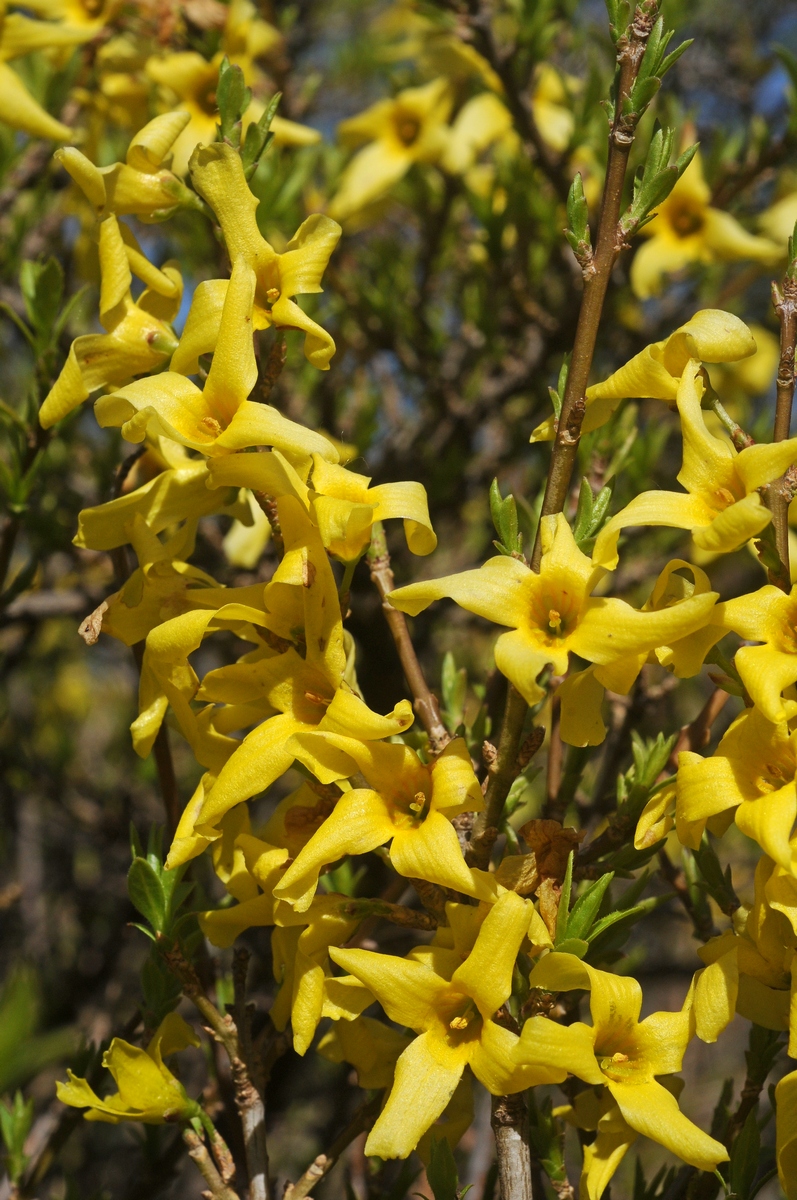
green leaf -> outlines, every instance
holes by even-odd
[[[568,856],[568,860],[559,900],[554,943],[557,948],[568,936],[569,910],[571,893],[574,859],[574,853],[572,850]]]
[[[493,543],[500,552],[507,556],[522,554],[522,535],[519,534],[517,508],[514,496],[510,493],[506,498],[502,497],[498,482],[495,478],[490,486],[489,497],[491,516],[500,540]]]
[[[560,953],[567,953],[572,954],[578,958],[583,959],[589,949],[589,942],[579,938],[573,937],[567,937],[561,943],[557,943],[555,947],[556,951]]]
[[[439,1140],[432,1138],[430,1161],[427,1171],[427,1178],[433,1193],[435,1200],[458,1200],[458,1183],[457,1170],[452,1151],[448,1141],[444,1138]]]
[[[51,257],[43,262],[23,261],[20,271],[20,287],[30,323],[39,335],[40,342],[48,342],[62,301],[64,285],[64,274],[60,264],[55,258]]]
[[[24,1152],[24,1145],[32,1124],[34,1109],[34,1099],[26,1101],[18,1090],[11,1105],[0,1103],[0,1134],[6,1149],[5,1162],[8,1175],[12,1184],[16,1184],[20,1181],[28,1160]]]
[[[167,904],[160,876],[148,859],[136,857],[130,867],[127,878],[128,894],[135,907],[148,922],[156,932],[165,932]]]
[[[248,108],[252,98],[252,92],[246,85],[241,67],[230,63],[226,55],[220,66],[216,97],[216,102],[220,117],[219,132],[219,140],[225,141],[236,148],[240,146],[241,128],[241,118]]]
[[[748,1200],[759,1166],[760,1144],[760,1131],[754,1108],[748,1115],[741,1131],[736,1138],[732,1148],[728,1179],[731,1193],[739,1200]]]
[[[247,129],[241,155],[245,177],[250,180],[255,171],[263,155],[270,147],[274,139],[274,135],[270,131],[270,127],[283,94],[278,91],[272,98],[258,122],[250,124]]]
[[[608,872],[592,883],[577,900],[570,914],[567,926],[566,934],[567,938],[586,938],[598,913],[602,901],[606,892],[614,877],[614,872]]]

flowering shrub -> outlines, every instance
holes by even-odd
[[[297,7],[211,0],[136,5],[42,2],[3,8],[0,41],[5,370],[0,598],[11,699],[2,734],[18,810],[19,872],[0,902],[20,906],[25,966],[5,986],[9,1060],[0,1077],[8,1093],[54,1062],[58,1073],[0,1108],[10,1195],[164,1195],[188,1154],[213,1198],[268,1200],[283,1174],[288,1200],[301,1200],[322,1184],[363,1200],[428,1188],[437,1200],[462,1200],[466,1145],[488,1145],[479,1185],[484,1200],[598,1199],[609,1190],[634,1200],[750,1200],[776,1177],[787,1200],[797,1197],[797,973],[797,570],[789,521],[797,486],[797,437],[790,437],[797,335],[797,208],[790,169],[797,143],[797,59],[779,51],[788,89],[781,129],[698,142],[681,102],[691,43],[654,0],[607,0],[608,21],[571,0]],[[72,857],[76,886],[92,892],[104,992],[63,1009],[103,1050],[78,1047],[69,1028],[36,1034],[38,986],[72,970],[61,917],[42,908],[41,793],[58,786],[73,829],[133,815],[126,897],[115,898],[121,860]],[[312,1078],[317,1110],[330,1103],[322,1152],[299,1174],[283,1146],[301,1117],[272,1118],[272,1099]],[[712,1044],[729,1045],[749,1022],[744,1079],[723,1086],[712,1118],[684,1059],[694,1041]],[[697,941],[661,1012],[644,961],[646,945],[666,964],[662,913],[688,918]],[[365,105],[327,138],[335,74]],[[75,1134],[81,1109],[87,1122],[146,1125],[146,1141]],[[307,46],[338,43],[327,90]],[[111,1146],[137,1184],[97,1170]],[[137,707],[124,742],[112,732],[137,684]],[[390,87],[368,105],[371,77]],[[488,1094],[493,1137],[478,1109]]]

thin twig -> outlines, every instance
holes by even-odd
[[[350,1122],[330,1147],[328,1154],[319,1154],[295,1184],[288,1184],[283,1194],[283,1200],[301,1200],[310,1195],[313,1189],[332,1169],[345,1149],[362,1133],[370,1128],[380,1110],[382,1097],[381,1092],[357,1110]]]
[[[221,1176],[216,1168],[206,1147],[197,1134],[191,1129],[186,1129],[183,1134],[183,1138],[188,1148],[188,1153],[198,1168],[208,1186],[209,1191],[204,1194],[213,1200],[239,1200],[238,1194],[225,1184]]]
[[[468,860],[471,865],[484,869],[489,865],[490,855],[499,831],[500,820],[509,791],[519,771],[519,755],[528,706],[521,694],[510,684],[508,688],[506,704],[499,742],[495,759],[489,766],[484,810],[476,816]]]
[[[529,1118],[525,1094],[521,1092],[511,1095],[491,1097],[491,1123],[495,1138],[498,1164],[498,1172],[501,1200],[544,1200],[545,1192],[540,1176],[539,1187],[533,1187],[531,1155],[529,1145]]]
[[[669,758],[667,766],[672,772],[678,769],[678,755],[683,751],[697,752],[705,748],[710,740],[712,727],[730,698],[730,694],[717,686],[707,700],[697,717],[689,724],[683,726]]]
[[[269,402],[270,395],[283,369],[287,359],[287,344],[284,336],[277,333],[264,364],[261,368],[259,379],[251,398],[255,401],[265,403]]]
[[[250,1014],[246,1005],[246,979],[250,955],[244,947],[235,947],[233,969],[235,1016],[238,1033],[238,1057],[231,1063],[236,1092],[236,1101],[243,1130],[249,1180],[249,1200],[269,1200],[269,1169],[266,1136],[264,1100],[255,1080],[255,1063],[252,1047]]]
[[[437,699],[427,683],[415,651],[404,614],[391,606],[388,597],[395,585],[382,522],[376,521],[373,526],[371,543],[367,555],[371,579],[378,591],[382,602],[382,610],[396,646],[407,683],[413,696],[413,708],[426,730],[432,752],[436,754],[442,751],[451,738],[442,720]]]
[[[666,850],[662,848],[658,854],[659,864],[662,875],[673,888],[692,922],[696,938],[705,943],[718,934],[718,930],[714,923],[710,910],[707,906],[703,912],[694,904],[690,890],[683,871],[678,868],[669,857]]]
[[[776,382],[777,390],[776,408],[773,435],[773,442],[779,442],[789,438],[795,383],[795,346],[797,342],[797,280],[792,275],[791,265],[780,289],[774,282],[772,286],[773,305],[780,321],[780,356]],[[791,588],[789,553],[788,502],[783,490],[783,477],[768,487],[766,501],[771,511],[780,568],[778,572],[769,572],[770,582],[789,592]]]
[[[628,97],[638,73],[649,35],[657,17],[657,5],[652,3],[637,9],[626,34],[619,40],[617,60],[620,69],[615,108],[616,114],[609,136],[609,156],[597,233],[595,253],[589,268],[584,271],[584,287],[572,354],[541,512],[541,518],[561,512],[568,494],[586,406],[585,396],[599,327],[612,270],[624,243],[619,223],[628,160],[634,139],[638,115],[624,113],[624,102]],[[541,555],[540,521],[532,557],[532,567],[538,571]]]

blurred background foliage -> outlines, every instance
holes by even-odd
[[[53,1081],[81,1040],[95,1044],[124,1029],[139,999],[138,973],[147,954],[126,892],[130,821],[143,833],[163,816],[153,763],[137,759],[129,743],[138,674],[128,650],[107,638],[88,650],[76,626],[116,586],[110,557],[73,546],[78,511],[112,496],[116,467],[132,449],[81,408],[49,435],[37,430],[34,413],[63,363],[72,336],[95,329],[98,263],[90,209],[43,143],[0,126],[0,394],[1,608],[0,821],[0,1095],[24,1086],[37,1107],[27,1153],[51,1141],[30,1195],[61,1197],[155,1196],[155,1177],[171,1183],[170,1130],[88,1126],[53,1106]],[[517,126],[456,173],[416,160],[389,193],[348,219],[319,296],[301,302],[338,344],[329,372],[317,372],[302,358],[300,334],[288,332],[288,359],[271,399],[287,415],[324,430],[351,447],[349,466],[382,482],[416,478],[426,487],[440,546],[432,562],[410,558],[399,536],[391,546],[398,581],[471,567],[491,552],[490,481],[515,494],[528,549],[547,469],[548,447],[529,443],[530,432],[551,413],[550,393],[573,339],[582,276],[563,237],[564,199],[574,169],[581,169],[592,210],[599,199],[606,138],[599,98],[608,94],[613,58],[603,5],[595,0],[500,0],[492,12],[498,58],[510,99],[533,116],[545,144],[528,154],[528,132]],[[253,178],[261,229],[277,250],[334,193],[350,151],[336,140],[337,124],[376,100],[447,75],[458,107],[491,84],[453,33],[463,24],[456,3],[265,0],[261,13],[284,34],[278,51],[261,61],[254,91],[262,98],[281,90],[280,115],[320,131],[316,144],[271,147]],[[696,137],[714,203],[784,246],[797,214],[797,4],[787,0],[667,0],[664,11],[679,41],[696,39],[669,75],[633,149],[634,163],[643,163],[656,118],[679,129],[684,146]],[[100,166],[122,158],[132,129],[170,102],[145,73],[152,46],[196,51],[210,61],[222,45],[227,9],[216,0],[154,1],[116,7],[98,37],[82,49],[18,59],[13,66],[39,101],[84,131],[82,147]],[[594,366],[597,380],[705,307],[727,308],[755,327],[758,356],[711,376],[732,416],[768,439],[772,423],[777,326],[769,298],[771,268],[756,262],[695,261],[643,301],[631,289],[631,251],[616,268]],[[497,717],[503,700],[488,625],[452,605],[439,605],[413,622],[416,643],[433,682],[448,672],[444,699],[453,725]],[[642,488],[668,486],[680,463],[676,419],[658,401],[622,406],[608,425],[581,440],[580,469],[595,490],[617,474],[614,512]],[[344,1068],[288,1053],[276,1064],[269,1097],[274,1170],[283,1177],[306,1167],[351,1099]],[[670,733],[695,716],[709,688],[705,675],[673,691],[663,673],[648,667],[629,703],[614,702],[612,731],[574,801],[595,821],[613,803],[615,775],[630,762],[629,709],[643,734]],[[678,1007],[681,978],[696,966],[689,925],[670,902],[642,922],[629,957],[654,1007]],[[349,627],[357,643],[359,679],[369,705],[383,713],[406,693],[401,671],[364,564],[354,576]],[[151,260],[178,259],[186,283],[178,333],[198,282],[228,273],[223,252],[204,214],[183,211],[164,225],[129,222]],[[628,537],[615,592],[639,604],[669,556],[691,557],[687,534],[647,528]],[[194,561],[222,582],[239,585],[269,578],[278,560],[269,546],[255,562],[229,550],[229,517],[203,517]],[[742,1055],[730,1032],[716,1061],[696,1044],[689,1061],[706,1083],[704,1126],[719,1093],[721,1074],[739,1074]],[[744,549],[715,563],[711,579],[725,598],[760,586],[761,566]],[[399,1171],[371,1180],[364,1160],[350,1163],[348,1187],[358,1196],[402,1196],[410,1183]],[[464,1144],[461,1179],[482,1184],[489,1164],[479,1140],[488,1117],[484,1103]],[[175,733],[171,735],[181,797],[188,799],[200,771]],[[515,800],[518,823],[541,810],[543,778],[524,779]],[[751,891],[751,858],[741,835],[731,832],[737,891]],[[267,931],[253,930],[262,975],[252,981],[255,995],[270,996]],[[202,672],[227,660],[222,636],[203,649]],[[197,1052],[193,1073],[213,1091],[213,1071]],[[199,1183],[186,1174],[172,1195],[198,1195]],[[325,1184],[327,1196],[345,1195],[340,1171]],[[281,794],[274,789],[259,805],[265,816]],[[216,965],[222,983],[230,964],[222,953]],[[263,356],[275,335],[260,334]]]

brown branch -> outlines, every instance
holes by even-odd
[[[537,1168],[538,1179],[533,1179],[529,1139],[529,1119],[525,1094],[521,1092],[511,1095],[491,1097],[491,1124],[495,1137],[501,1200],[544,1200],[545,1192],[541,1174]]]
[[[708,906],[703,913],[695,906],[683,871],[676,866],[669,857],[666,850],[662,848],[659,852],[658,856],[661,873],[677,894],[679,899],[692,922],[696,937],[704,943],[719,933],[714,923]]]
[[[413,645],[405,615],[390,605],[388,597],[395,585],[382,522],[376,521],[373,526],[371,542],[367,555],[371,579],[378,591],[382,602],[382,610],[393,638],[407,683],[413,696],[413,708],[426,730],[432,752],[436,754],[441,752],[451,739],[441,717],[437,698],[428,686]]]
[[[283,1200],[301,1200],[310,1195],[313,1189],[332,1169],[345,1149],[362,1133],[370,1128],[380,1110],[382,1097],[381,1092],[357,1111],[349,1124],[335,1140],[327,1153],[318,1155],[295,1184],[288,1184],[283,1194]]]
[[[439,922],[434,914],[380,899],[361,899],[341,903],[338,910],[342,915],[382,918],[398,926],[429,931],[437,929]]]
[[[499,742],[494,760],[489,764],[484,810],[475,818],[468,861],[471,865],[484,869],[488,867],[492,848],[498,835],[500,820],[509,791],[520,770],[519,758],[524,725],[528,709],[528,704],[511,683],[508,688],[506,704]]]
[[[183,1138],[188,1148],[188,1153],[197,1166],[208,1186],[209,1191],[203,1194],[215,1200],[239,1200],[238,1194],[229,1187],[223,1180],[211,1158],[206,1147],[197,1134],[191,1129],[186,1129],[183,1134]]]
[[[264,364],[261,363],[261,368],[258,381],[251,398],[255,401],[265,403],[269,402],[270,395],[285,365],[287,358],[287,344],[283,335],[276,331],[276,335]]]
[[[576,458],[586,403],[585,395],[591,369],[597,336],[612,270],[624,242],[619,223],[627,167],[639,114],[623,114],[623,107],[636,79],[648,39],[657,15],[657,3],[649,3],[643,8],[638,6],[627,32],[618,43],[619,79],[615,101],[615,116],[609,136],[609,155],[593,260],[585,274],[584,286],[572,354],[540,518],[563,511]],[[538,571],[541,555],[541,521],[539,522],[531,566]]]
[[[250,955],[248,950],[237,946],[234,952],[233,969],[235,1016],[238,1033],[238,1057],[231,1062],[236,1094],[236,1100],[243,1131],[249,1181],[249,1200],[270,1200],[268,1149],[266,1141],[265,1108],[260,1081],[256,1079],[256,1061],[253,1052],[251,1034],[251,1015],[246,1006],[246,979]]]
[[[543,813],[543,817],[557,820],[563,823],[564,815],[559,797],[562,779],[563,757],[563,745],[560,732],[560,702],[557,696],[551,700],[551,719],[546,780],[546,801]]]
[[[250,1059],[254,1058],[247,1035],[239,1032],[239,1028],[229,1012],[223,1016],[205,994],[195,968],[184,956],[177,943],[169,945],[167,939],[161,939],[161,947],[164,960],[180,982],[185,994],[194,1004],[202,1016],[216,1041],[223,1045],[229,1059],[235,1092],[235,1100],[243,1129],[247,1168],[250,1182],[249,1200],[269,1200],[268,1159],[265,1138],[265,1118],[263,1101],[251,1077],[250,1069],[245,1057],[248,1048]],[[243,1031],[246,1014],[240,999],[244,964],[242,953],[237,958],[235,977],[238,989],[238,1007]]]
[[[790,267],[780,289],[774,282],[772,288],[773,305],[780,321],[780,357],[776,383],[777,389],[776,409],[773,434],[773,442],[789,439],[795,384],[795,346],[797,342],[797,281]],[[780,568],[778,572],[768,571],[770,582],[789,592],[791,588],[789,553],[788,512],[789,503],[784,492],[784,477],[767,487],[766,502],[771,511]]]

